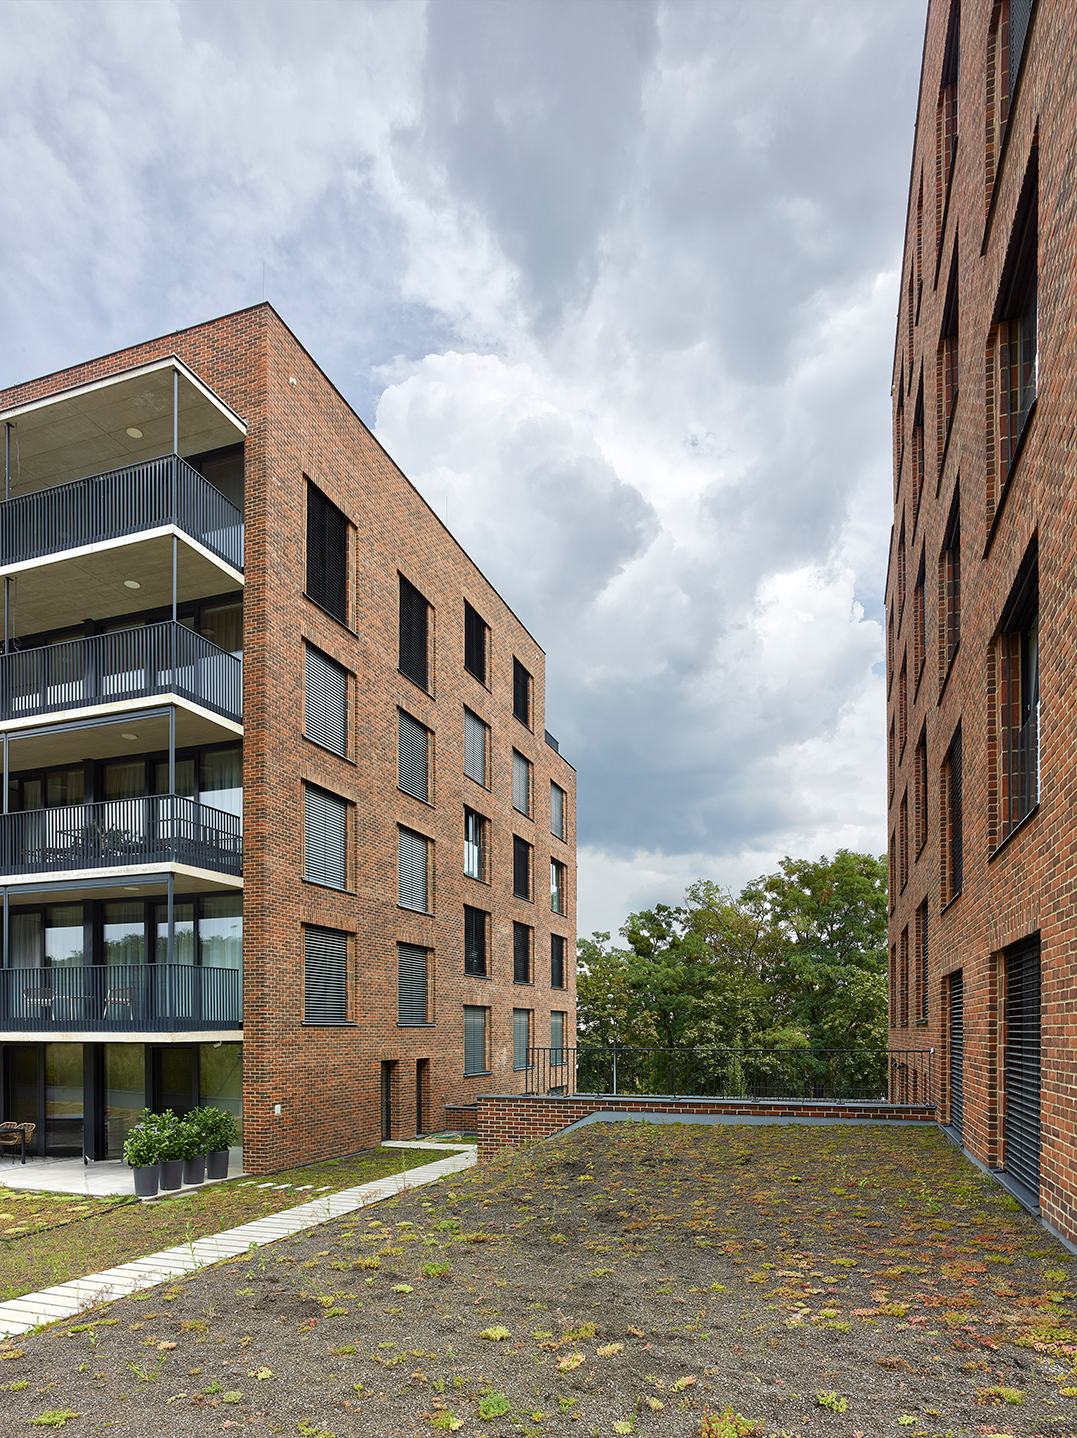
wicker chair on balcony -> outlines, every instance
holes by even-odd
[[[22,1161],[25,1164],[26,1148],[27,1142],[35,1131],[36,1125],[32,1123],[21,1123],[13,1121],[0,1122],[0,1150],[6,1149],[10,1150],[13,1162],[16,1156],[16,1149],[21,1149]]]

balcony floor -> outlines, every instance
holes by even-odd
[[[28,1158],[24,1167],[17,1157],[13,1163],[5,1157],[0,1160],[0,1187],[25,1191],[65,1193],[99,1197],[118,1195],[129,1196],[134,1194],[133,1171],[120,1159],[103,1160],[85,1164],[81,1158]],[[239,1146],[230,1149],[229,1180],[243,1175],[243,1148]],[[208,1181],[202,1187],[227,1180]],[[186,1188],[175,1192],[191,1192],[194,1188]]]

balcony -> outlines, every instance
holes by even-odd
[[[242,974],[238,970],[178,964],[67,966],[0,969],[0,1033],[101,1032],[183,1032],[239,1029],[242,1024]]]
[[[75,640],[26,651],[0,655],[0,722],[165,694],[176,694],[238,723],[242,716],[242,662],[184,625],[168,622]]]
[[[178,795],[160,795],[0,815],[0,874],[6,876],[105,869],[152,864],[177,864],[239,876],[242,872],[242,832],[240,818]]]
[[[0,566],[5,567],[173,525],[236,570],[242,571],[244,559],[243,514],[178,455],[168,455],[72,482],[37,490],[0,503]]]

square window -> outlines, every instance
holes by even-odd
[[[345,932],[309,926],[304,929],[305,953],[304,1023],[312,1024],[343,1024],[347,1022],[347,936]]]

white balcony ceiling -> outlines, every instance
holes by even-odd
[[[242,442],[246,427],[242,420],[180,361],[172,357],[1,412],[0,421],[14,423],[11,454],[11,497],[173,453],[173,370],[178,370],[179,453],[186,457]],[[129,436],[128,428],[142,431],[142,438]]]

